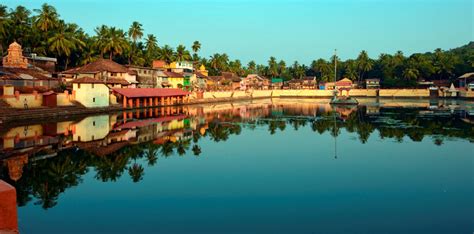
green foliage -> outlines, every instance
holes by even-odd
[[[239,59],[231,60],[226,53],[216,53],[207,58],[197,55],[203,45],[198,41],[194,41],[191,46],[192,54],[184,45],[180,45],[175,49],[167,45],[159,47],[156,35],[149,34],[144,38],[144,30],[141,23],[134,21],[127,31],[111,26],[101,25],[96,28],[93,35],[87,35],[78,25],[64,22],[54,7],[48,4],[43,4],[40,9],[29,10],[21,5],[12,9],[0,4],[0,52],[2,56],[6,53],[5,48],[14,41],[20,42],[26,52],[36,53],[40,56],[56,57],[58,61],[58,69],[63,70],[70,66],[74,67],[86,64],[100,58],[107,57],[119,62],[143,66],[150,66],[153,60],[158,59],[168,62],[191,60],[200,65],[205,65],[211,75],[219,75],[226,70],[242,76],[253,73],[269,77],[282,77],[286,80],[301,78],[308,75],[317,77],[317,81],[333,81],[335,76],[339,78],[346,77],[354,81],[362,82],[368,78],[381,78],[384,88],[397,87],[414,87],[419,80],[454,80],[461,75],[474,70],[474,41],[461,47],[446,51],[439,49],[426,53],[417,53],[406,57],[400,50],[394,54],[381,54],[375,59],[370,58],[365,50],[361,51],[357,58],[344,61],[337,60],[338,66],[337,75],[334,74],[334,55],[328,60],[321,58],[315,60],[308,66],[295,62],[292,66],[288,66],[284,60],[277,61],[272,55],[265,66],[251,61],[245,67]]]

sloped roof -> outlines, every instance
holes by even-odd
[[[80,67],[75,68],[62,72],[66,74],[88,73],[96,73],[104,71],[110,72],[121,73],[126,73],[130,72],[130,70],[124,66],[117,63],[111,60],[107,59],[98,59],[98,60]]]
[[[95,83],[104,84],[106,83],[102,81],[91,77],[83,77],[81,78],[75,79],[71,82],[74,83]]]
[[[471,73],[466,73],[459,77],[459,79],[461,79],[474,78],[474,72],[469,72]]]
[[[128,85],[131,83],[127,81],[127,80],[119,78],[110,78],[108,79],[107,79],[106,83],[109,84],[115,84]]]
[[[113,88],[113,91],[122,95],[130,98],[145,97],[161,97],[180,96],[184,96],[189,94],[189,92],[180,89],[166,88]]]
[[[204,78],[208,77],[206,76],[200,72],[196,72],[195,75],[196,73],[196,77],[200,78]]]
[[[164,75],[165,73],[168,77],[177,78],[184,78],[183,74],[174,72],[166,71],[164,71]]]
[[[1,67],[0,68],[0,78],[3,79],[7,79],[28,80],[50,80],[55,79],[47,76],[47,75],[40,72],[34,69],[22,68]]]

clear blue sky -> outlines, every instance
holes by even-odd
[[[160,45],[168,44],[174,47],[179,44],[184,44],[189,49],[194,40],[199,40],[202,45],[201,55],[208,56],[217,52],[225,52],[233,59],[240,58],[244,64],[253,59],[259,63],[265,63],[271,55],[290,63],[297,60],[306,64],[317,57],[329,58],[336,47],[343,59],[356,57],[359,52],[365,48],[373,59],[381,53],[393,53],[400,49],[406,54],[431,51],[437,48],[447,49],[457,47],[474,40],[473,17],[474,8],[472,0],[315,0],[311,1],[269,0],[195,0],[173,0],[163,1],[141,0],[136,1],[112,0],[95,1],[91,0],[4,0],[1,2],[11,8],[19,4],[26,6],[30,9],[39,8],[42,3],[46,2],[56,7],[62,18],[69,22],[75,22],[91,35],[96,26],[103,24],[127,29],[133,20],[141,22],[146,34],[151,33],[156,35]]]

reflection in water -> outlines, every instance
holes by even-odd
[[[312,100],[282,100],[278,99],[235,104],[225,104],[153,109],[87,117],[81,120],[50,123],[42,123],[6,128],[1,132],[0,158],[3,162],[0,177],[16,187],[19,206],[23,206],[32,201],[46,209],[53,207],[57,204],[59,195],[69,188],[79,185],[86,173],[93,171],[97,180],[104,181],[116,181],[125,174],[129,176],[133,182],[140,182],[145,176],[145,166],[155,166],[160,159],[174,155],[181,156],[190,151],[197,157],[203,153],[199,143],[202,138],[208,138],[217,143],[228,140],[231,136],[241,134],[243,128],[250,131],[265,128],[272,135],[290,128],[297,130],[308,127],[317,134],[328,132],[334,137],[334,157],[337,158],[337,138],[343,130],[350,133],[355,133],[360,143],[365,144],[376,131],[380,139],[390,138],[402,143],[407,135],[413,142],[420,142],[426,137],[430,137],[435,145],[442,145],[446,139],[463,139],[474,142],[473,105],[467,102],[433,104],[426,101],[388,101],[384,103],[369,101],[358,107],[335,107]]]

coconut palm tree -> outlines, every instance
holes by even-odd
[[[198,52],[201,48],[201,43],[198,41],[194,41],[192,47],[193,52],[194,52],[193,56],[194,60],[195,61],[199,60],[198,53],[197,55]]]
[[[414,80],[418,79],[420,73],[419,72],[416,68],[411,68],[409,67],[404,70],[402,75],[405,79],[410,80]]]
[[[107,40],[104,46],[103,50],[109,53],[109,58],[111,61],[114,55],[120,55],[124,53],[124,51],[130,48],[130,46],[127,40],[126,39],[126,35],[124,31],[120,29],[118,29],[114,27],[110,27],[106,35]]]
[[[330,80],[330,75],[332,71],[332,68],[327,61],[321,58],[322,59],[314,60],[311,64],[311,68],[314,72],[318,74],[319,72],[320,79],[323,80],[327,81]]]
[[[357,59],[358,78],[359,83],[363,78],[364,78],[365,74],[371,70],[373,66],[373,62],[372,61],[365,50],[362,50]]]
[[[285,61],[281,60],[280,60],[277,65],[277,67],[278,75],[281,76],[286,72],[286,65]]]
[[[69,57],[71,54],[73,50],[81,48],[85,46],[85,43],[79,39],[75,37],[74,33],[65,31],[65,29],[62,29],[62,30],[53,35],[52,37],[48,39],[49,49],[52,52],[58,57],[64,56],[66,57],[65,68],[66,70],[69,62]]]
[[[158,55],[158,51],[159,49],[157,40],[156,36],[152,34],[148,34],[145,40],[145,50],[146,48],[145,56],[146,54],[145,59],[147,64],[151,64],[152,60],[156,58]]]
[[[34,11],[39,14],[34,18],[34,22],[35,26],[39,28],[42,32],[45,32],[54,28],[59,25],[58,24],[58,20],[59,16],[56,10],[53,6],[49,5],[45,2],[41,7],[41,9],[35,9]]]
[[[188,50],[186,50],[186,47],[182,45],[178,45],[178,47],[176,49],[175,55],[175,59],[178,61],[187,61],[191,59],[191,56]]]
[[[166,45],[159,50],[158,59],[162,60],[168,63],[170,63],[175,60],[173,48],[168,45]]]
[[[251,60],[247,65],[247,69],[248,73],[256,73],[256,65],[255,61]]]
[[[275,57],[271,56],[268,61],[268,71],[272,77],[276,77],[278,74],[278,65]]]
[[[141,25],[138,21],[134,21],[130,27],[128,31],[128,35],[129,37],[133,42],[128,60],[129,60],[128,62],[129,66],[131,63],[132,55],[134,52],[135,47],[136,49],[137,40],[141,39],[143,35],[142,23]]]
[[[344,76],[352,80],[353,81],[357,79],[357,65],[355,61],[353,60],[347,60],[344,65],[345,65],[345,67]]]

